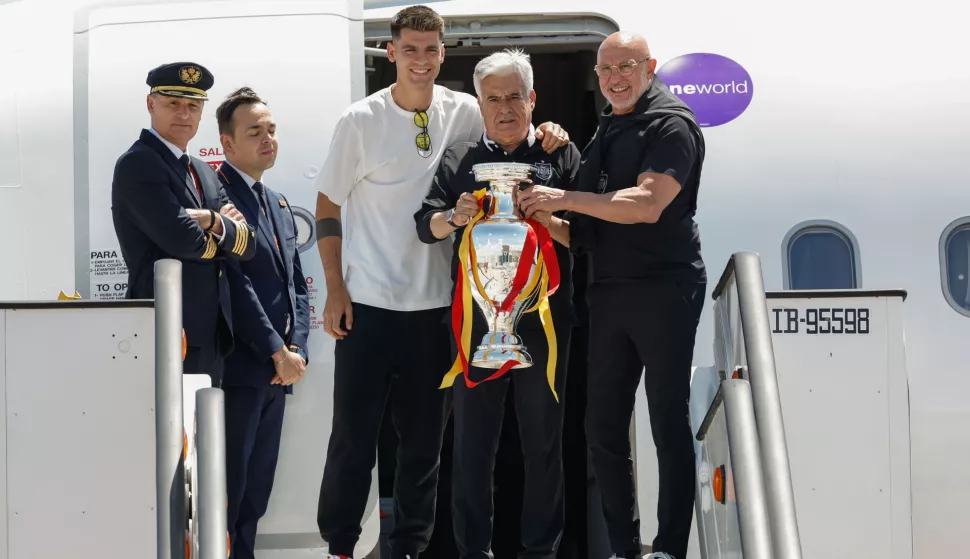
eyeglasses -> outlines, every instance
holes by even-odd
[[[429,117],[426,111],[421,110],[416,113],[413,120],[415,125],[419,127],[422,131],[415,136],[415,143],[419,154],[423,157],[428,157],[431,155],[432,147],[430,135],[428,131]]]
[[[640,60],[631,59],[616,65],[610,65],[604,64],[594,66],[594,71],[600,79],[609,78],[612,74],[613,69],[617,70],[621,76],[630,76],[635,70],[639,64],[651,60],[648,56],[647,58]]]

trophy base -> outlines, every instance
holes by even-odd
[[[482,342],[477,348],[470,362],[471,366],[487,369],[500,369],[508,361],[513,359],[519,363],[511,368],[516,369],[531,367],[533,362],[525,346],[521,344],[521,340],[516,335],[505,332],[489,332],[483,338]]]

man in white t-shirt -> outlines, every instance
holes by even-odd
[[[376,444],[386,402],[399,440],[394,488],[394,530],[389,538],[392,559],[415,559],[428,545],[433,529],[442,438],[450,409],[449,393],[438,386],[451,365],[450,308],[452,293],[450,243],[424,244],[416,236],[413,218],[428,191],[444,150],[456,142],[477,141],[485,131],[476,98],[434,84],[444,57],[443,18],[426,6],[412,6],[398,12],[391,21],[392,42],[388,46],[389,60],[397,65],[396,83],[348,107],[337,124],[329,152],[318,181],[317,240],[326,278],[327,296],[323,317],[324,330],[336,339],[333,424],[318,506],[318,526],[332,557],[353,557],[377,456]],[[543,123],[535,133],[549,154],[569,141],[567,134],[554,123]],[[346,206],[346,223],[341,223],[340,211]]]

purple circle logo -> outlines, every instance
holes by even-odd
[[[694,53],[679,56],[669,61],[657,70],[656,74],[676,96],[689,106],[696,116],[698,124],[702,127],[710,127],[722,125],[733,120],[746,110],[751,101],[753,93],[753,85],[751,77],[743,67],[731,59],[720,55],[708,53]]]

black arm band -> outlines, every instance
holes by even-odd
[[[215,222],[217,218],[217,214],[210,208],[209,210],[210,214],[210,222],[209,226],[205,229],[205,232],[208,232],[212,230],[214,226]]]
[[[342,229],[340,220],[336,218],[321,218],[316,223],[316,238],[318,241],[324,238],[333,236],[342,237]]]

